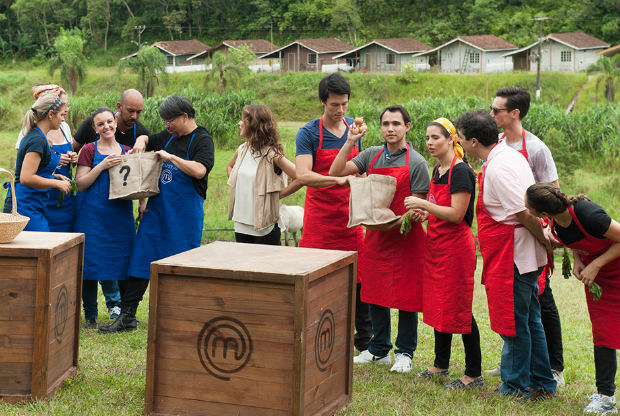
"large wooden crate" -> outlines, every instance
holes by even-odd
[[[31,232],[22,232],[10,243],[0,245],[0,400],[11,402],[45,398],[54,394],[60,387],[64,379],[73,376],[77,370],[78,360],[80,309],[84,234]]]
[[[357,253],[352,252],[216,242],[151,264],[151,279],[145,410],[146,414],[235,416],[330,415],[344,407],[351,400],[354,309]]]

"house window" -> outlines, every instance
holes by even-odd
[[[307,60],[308,64],[316,64],[317,62],[317,54],[315,53],[310,53],[308,54],[308,58]]]
[[[168,65],[173,65],[174,61],[174,56],[170,55],[167,56],[167,61]]]
[[[472,52],[470,55],[470,63],[480,63],[480,53],[478,52]]]
[[[571,51],[561,51],[561,62],[570,62],[572,61],[571,56]]]
[[[392,65],[395,64],[395,55],[393,54],[386,54],[386,64]]]

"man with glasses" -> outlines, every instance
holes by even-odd
[[[150,263],[200,246],[204,219],[204,202],[206,195],[208,175],[214,164],[214,144],[210,134],[204,127],[198,126],[195,120],[195,111],[191,103],[187,98],[174,95],[166,98],[159,107],[159,113],[164,123],[165,129],[156,134],[138,137],[132,152],[154,151],[163,162],[160,178],[160,194],[150,197],[145,208],[141,203],[139,211],[143,217],[138,229],[129,265],[127,287],[121,298],[121,314],[112,324],[98,328],[100,332],[111,333],[136,329],[138,322],[136,318],[136,310],[148,286],[150,275]]]
[[[522,121],[527,114],[530,106],[530,94],[526,89],[512,86],[498,89],[490,111],[498,126],[503,132],[500,136],[508,146],[520,152],[527,160],[537,183],[542,182],[549,182],[559,187],[557,170],[550,150],[538,137],[523,128]],[[560,318],[550,285],[549,273],[545,273],[545,283],[544,290],[539,297],[541,309],[541,320],[545,331],[550,361],[554,376],[559,386],[564,386],[565,382],[563,376],[563,350]],[[485,372],[490,375],[499,375],[499,368]]]
[[[116,103],[116,109],[115,118],[117,123],[117,127],[115,135],[117,142],[126,146],[133,147],[138,136],[150,134],[149,130],[142,124],[138,121],[142,113],[144,100],[142,94],[138,91],[134,89],[129,89],[124,91],[119,102]],[[74,149],[77,153],[83,145],[97,140],[97,136],[92,127],[93,125],[92,120],[89,116],[81,124],[75,134],[73,144]]]

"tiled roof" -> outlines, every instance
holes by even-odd
[[[401,53],[410,52],[416,52],[425,51],[433,48],[413,38],[391,38],[389,39],[376,39],[373,41]]]
[[[154,43],[153,46],[156,46],[174,55],[180,55],[195,54],[208,50],[209,46],[197,40],[193,39],[194,40],[167,41],[159,41]]]
[[[492,50],[517,49],[517,46],[505,40],[494,35],[475,35],[471,36],[459,36],[460,39],[473,45],[483,50]]]
[[[317,39],[302,39],[295,41],[302,45],[319,53],[336,52],[342,52],[347,51],[353,49],[353,47],[347,43],[343,42],[336,38],[319,38]]]
[[[582,32],[568,32],[566,33],[553,33],[548,35],[548,37],[559,41],[580,49],[594,48],[609,47],[610,45],[606,42]]]
[[[255,39],[253,40],[226,40],[213,48],[216,48],[224,44],[233,48],[237,48],[241,45],[245,44],[249,46],[252,51],[257,54],[261,54],[269,52],[275,50],[280,47],[270,42],[263,39]]]

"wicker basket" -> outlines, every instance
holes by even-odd
[[[9,175],[11,184],[12,206],[12,213],[0,213],[0,243],[7,243],[12,241],[26,226],[30,218],[17,213],[17,202],[14,189],[15,187],[13,174],[8,170],[0,168],[0,171]]]

